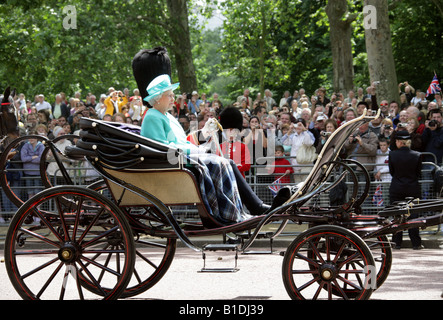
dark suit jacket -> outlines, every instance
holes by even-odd
[[[422,158],[421,154],[406,147],[390,152],[389,157],[389,169],[392,176],[392,180],[390,188],[390,194],[391,202],[404,200],[407,197],[414,197],[419,198],[421,195],[421,191],[419,182],[422,164]]]
[[[61,103],[60,110],[61,108],[61,115],[65,117],[67,121],[70,114],[70,109],[65,103]],[[50,107],[52,107],[52,115],[54,112],[55,104],[54,104]]]

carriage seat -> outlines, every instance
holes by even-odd
[[[154,169],[177,168],[179,165],[179,150],[140,135],[140,127],[132,125],[85,118],[80,119],[80,138],[76,143],[75,147],[70,148],[65,152],[69,157],[89,156],[102,162],[105,166],[109,166],[115,168],[130,168],[135,169],[140,168],[145,169],[149,168]]]
[[[184,164],[180,158],[178,150],[140,135],[140,127],[132,125],[82,118],[80,122],[80,137],[75,146],[69,147],[65,152],[68,157],[86,157],[93,161],[93,166],[102,173],[114,199],[119,206],[134,207],[143,207],[147,206],[146,200],[132,192],[125,192],[125,188],[111,179],[105,177],[113,177],[137,187],[151,194],[168,206],[183,205],[196,205],[203,223],[207,227],[218,227],[223,225],[207,212],[200,192],[197,168],[192,164]]]

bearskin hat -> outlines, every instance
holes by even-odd
[[[171,78],[171,62],[166,48],[162,47],[157,47],[152,49],[143,49],[138,52],[134,57],[132,63],[133,74],[135,78],[140,94],[143,100],[147,95],[147,88],[153,79],[160,75],[165,74],[169,75]]]
[[[221,112],[220,117],[220,123],[224,129],[232,129],[236,128],[240,130],[241,132],[243,129],[243,117],[240,111],[235,107],[228,107]]]

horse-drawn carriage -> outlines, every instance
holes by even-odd
[[[2,185],[6,192],[19,207],[12,220],[5,240],[5,263],[10,280],[20,296],[25,299],[113,299],[135,296],[149,289],[159,281],[168,269],[174,257],[177,240],[199,253],[208,250],[231,250],[244,253],[260,235],[264,226],[272,222],[281,224],[269,238],[277,238],[289,223],[308,223],[309,228],[297,236],[285,251],[282,273],[284,283],[289,296],[294,299],[368,299],[374,290],[382,284],[389,274],[392,259],[391,248],[387,235],[413,227],[425,227],[442,223],[443,201],[408,199],[403,203],[393,204],[376,215],[362,215],[359,209],[369,191],[369,174],[359,162],[339,159],[339,153],[345,141],[360,125],[374,119],[366,113],[342,126],[329,137],[312,170],[304,182],[293,188],[291,197],[286,202],[259,216],[253,216],[238,223],[226,224],[209,214],[202,198],[195,172],[199,165],[180,151],[139,135],[135,127],[82,118],[80,138],[63,156],[78,160],[87,160],[103,179],[87,187],[68,185],[56,186],[46,185],[47,178],[42,177],[45,189],[25,202],[17,198],[8,186],[5,164],[10,147],[0,157]],[[317,207],[311,200],[334,187],[347,176],[357,186],[356,165],[367,177],[365,190],[360,196],[354,187],[347,203],[336,207]],[[179,221],[170,207],[176,205],[189,205],[197,207],[200,220],[192,223]],[[220,244],[200,247],[193,242],[193,238],[220,235]],[[411,212],[436,212],[431,216],[411,220],[407,219]],[[243,243],[228,244],[226,238],[244,237],[245,230],[249,235]],[[50,141],[46,141],[48,149],[57,154]],[[3,119],[8,116],[7,112],[2,114]],[[2,107],[8,104],[4,99]]]

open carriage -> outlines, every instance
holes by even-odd
[[[23,299],[113,299],[135,296],[147,290],[158,282],[168,269],[174,257],[177,239],[182,241],[186,246],[204,254],[208,250],[231,250],[244,253],[261,234],[263,227],[272,222],[279,222],[280,226],[276,232],[268,236],[273,239],[279,235],[288,223],[309,223],[309,228],[296,237],[286,250],[283,261],[282,276],[288,295],[294,299],[368,299],[374,290],[380,286],[389,274],[392,255],[387,235],[413,227],[425,227],[442,223],[443,202],[437,200],[421,201],[413,199],[390,206],[377,215],[361,215],[360,206],[368,194],[369,176],[363,166],[353,160],[339,160],[338,154],[345,141],[361,124],[375,118],[365,114],[342,126],[331,135],[306,180],[295,188],[289,200],[261,216],[254,216],[239,223],[225,224],[210,215],[205,207],[195,173],[199,164],[187,161],[181,152],[139,135],[134,128],[85,118],[81,120],[81,139],[65,155],[73,159],[86,159],[99,173],[103,180],[87,188],[71,185],[48,187],[22,204],[12,219],[5,243],[5,262],[10,281]],[[366,190],[359,197],[355,187],[348,202],[338,207],[319,208],[310,204],[310,200],[335,186],[348,175],[356,186],[358,182],[353,166],[358,166],[367,176]],[[198,209],[200,221],[196,223],[178,222],[171,207],[175,205],[192,205]],[[220,244],[200,247],[193,242],[194,237],[221,235]],[[434,216],[411,220],[406,219],[412,211],[436,212]],[[239,244],[229,244],[225,239],[240,236],[244,241]],[[339,176],[331,178],[334,171],[340,172]],[[249,236],[244,240],[246,230]]]

